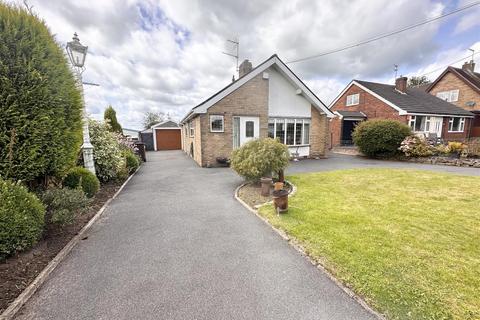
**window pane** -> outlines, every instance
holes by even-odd
[[[310,123],[304,123],[304,139],[303,143],[305,144],[309,144],[309,131]]]
[[[268,128],[268,137],[273,138],[274,138],[275,123],[273,122],[276,120],[272,119],[270,121],[269,119]]]
[[[295,144],[298,145],[302,144],[302,129],[303,123],[302,125],[302,120],[297,120],[295,130]]]
[[[252,121],[246,121],[245,125],[246,129],[246,137],[249,138],[253,138],[254,136],[254,122]]]
[[[212,116],[210,117],[211,125],[211,130],[214,131],[223,131],[223,116]]]
[[[232,125],[233,131],[233,145],[234,149],[240,147],[240,118],[238,117],[233,117],[233,127]]]
[[[415,127],[415,131],[423,132],[425,128],[425,117],[423,116],[416,116]]]
[[[276,138],[282,143],[284,143],[285,131],[284,126],[284,122],[281,120],[277,120],[276,125]]]
[[[295,125],[294,120],[287,120],[286,140],[286,144],[289,145],[294,145],[294,135]]]

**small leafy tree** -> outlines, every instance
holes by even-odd
[[[403,140],[408,136],[412,134],[410,127],[398,121],[382,119],[378,119],[374,120],[369,120],[361,122],[355,129],[352,136],[354,142],[362,153],[370,157],[387,157],[392,156],[399,152],[399,148]]]
[[[57,43],[44,22],[24,9],[0,2],[0,175],[4,178],[29,181],[63,172],[75,164],[82,140],[82,108],[83,104],[77,81],[71,71],[63,50]]]
[[[247,180],[258,181],[261,177],[268,176],[283,170],[288,166],[290,157],[288,147],[277,140],[269,138],[251,140],[232,152],[231,162],[231,166],[236,172]]]
[[[104,114],[104,118],[105,122],[109,124],[111,126],[109,127],[112,132],[120,133],[121,135],[122,131],[122,127],[119,123],[116,116],[116,112],[112,106],[110,105],[105,109]]]
[[[431,81],[425,76],[412,76],[408,81],[408,86],[411,87],[416,87],[425,84],[429,84]]]
[[[94,156],[96,172],[99,179],[104,182],[114,179],[125,169],[125,158],[124,158],[117,134],[111,132],[108,124],[99,122],[94,120],[90,120],[89,125],[91,140],[91,142],[94,147]]]
[[[149,111],[145,113],[143,123],[144,128],[147,129],[154,125],[167,120],[169,118],[168,117],[165,113],[161,112],[153,112]]]

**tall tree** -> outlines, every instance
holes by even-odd
[[[155,112],[147,111],[144,116],[143,125],[145,129],[149,129],[152,126],[158,123],[168,120],[168,115],[162,112]]]
[[[110,130],[113,132],[122,133],[122,127],[119,123],[116,116],[116,112],[113,107],[110,105],[105,109],[104,114],[104,119],[110,126]]]
[[[408,81],[408,86],[411,87],[416,87],[422,85],[431,83],[431,82],[426,76],[422,76],[416,77],[417,76],[412,76]]]
[[[76,163],[82,140],[82,108],[83,104],[77,81],[70,69],[64,51],[55,40],[45,23],[26,9],[0,2],[0,176],[7,179],[30,181],[63,172]]]

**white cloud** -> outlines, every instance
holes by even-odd
[[[58,0],[29,0],[40,17],[44,18],[60,43],[69,41],[74,31],[78,32],[82,42],[90,47],[84,78],[88,81],[99,83],[101,87],[88,87],[85,91],[88,112],[97,118],[101,118],[105,107],[110,103],[116,108],[119,121],[126,127],[140,128],[143,113],[148,110],[168,112],[178,120],[192,107],[229,83],[235,71],[234,60],[224,54],[226,39],[237,36],[240,40],[240,56],[251,60],[256,65],[276,52],[285,61],[326,51],[438,15],[445,9],[444,4],[431,0],[410,1],[406,0],[390,1],[376,0],[354,1],[336,1],[280,0],[273,3],[267,0],[248,1],[180,0],[110,0],[84,1]],[[348,81],[354,78],[381,79],[391,77],[393,64],[399,64],[406,70],[414,70],[435,60],[441,63],[462,50],[458,49],[437,58],[439,47],[434,39],[441,22],[437,22],[365,46],[301,63],[289,65],[314,91],[326,103],[333,99]],[[458,24],[467,26],[469,21]]]

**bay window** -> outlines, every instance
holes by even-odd
[[[462,132],[464,131],[465,119],[464,117],[451,117],[449,121],[449,132]]]
[[[411,116],[410,119],[409,124],[413,132],[429,132],[430,128],[431,117],[427,116]]]
[[[290,146],[307,145],[309,144],[310,124],[310,119],[277,118],[270,118],[268,124],[268,137],[278,139],[280,142]]]

